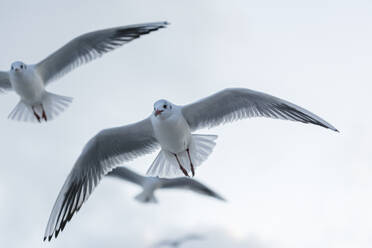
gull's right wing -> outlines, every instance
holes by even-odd
[[[11,90],[12,88],[9,77],[9,73],[8,72],[0,71],[0,92],[7,91],[7,90]]]
[[[156,150],[159,145],[153,134],[153,130],[150,118],[144,120],[130,125],[114,128],[104,130],[100,132],[87,143],[66,180],[58,196],[52,211],[45,231],[44,240],[48,239],[50,241],[53,236],[57,237],[59,232],[63,230],[66,224],[80,208],[87,199],[104,175],[105,175],[120,163],[132,160],[137,157],[150,153]]]
[[[107,174],[107,176],[114,177],[119,179],[128,181],[138,185],[142,186],[143,182],[145,177],[140,175],[129,169],[125,167],[117,167]]]

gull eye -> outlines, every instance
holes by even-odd
[[[163,108],[166,109],[167,107],[167,105],[163,105]]]
[[[20,68],[23,69],[23,65],[21,65]]]
[[[11,66],[11,70],[14,70],[14,68],[15,67]]]

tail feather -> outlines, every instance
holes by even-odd
[[[37,120],[34,115],[32,110],[30,106],[25,103],[24,103],[21,99],[8,116],[8,118],[16,121],[31,122],[36,122]]]
[[[69,105],[72,101],[72,98],[55,94],[49,92],[47,93],[46,93],[42,102],[45,111],[47,116],[48,120],[51,120],[64,111]]]
[[[158,202],[156,198],[153,193],[151,194],[149,194],[144,191],[142,192],[136,196],[135,197],[136,200],[142,203],[156,203]]]
[[[45,111],[48,121],[53,119],[67,108],[72,101],[72,98],[55,94],[48,92],[46,92],[42,100],[41,104],[37,104],[36,104],[34,108],[38,115],[42,117],[42,110],[41,105],[42,105]],[[37,119],[34,114],[31,105],[27,104],[21,99],[19,102],[11,112],[7,118],[18,121],[29,122],[37,122]]]
[[[147,176],[153,176],[166,177],[170,178],[180,176],[184,176],[183,172],[180,169],[177,161],[175,157],[172,153],[162,150],[161,150],[147,172]],[[215,145],[216,145],[215,140],[217,139],[217,135],[205,135],[193,134],[189,148],[190,156],[194,167],[200,166],[209,156],[212,152]],[[182,166],[190,175],[191,172],[191,168],[189,159],[186,150],[177,155]]]

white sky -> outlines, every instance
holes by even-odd
[[[223,203],[186,192],[170,191],[156,193],[161,204],[145,206],[135,202],[132,197],[141,191],[133,185],[105,178],[57,240],[42,245],[48,247],[147,247],[157,241],[199,231],[208,235],[205,241],[186,244],[185,248],[208,247],[343,248],[372,247],[372,177],[370,144],[372,119],[370,109],[372,38],[372,2],[367,0],[343,1],[273,1],[220,0],[156,1],[77,1],[3,1],[0,10],[1,48],[0,67],[7,71],[13,61],[20,60],[34,64],[79,34],[98,29],[130,24],[165,20],[172,23],[170,27],[141,38],[67,75],[48,88],[51,92],[74,97],[72,106],[54,121],[43,125],[18,123],[5,119],[19,99],[14,93],[0,96],[0,120],[2,131],[0,146],[2,161],[0,168],[0,247],[40,247],[48,217],[59,190],[85,143],[101,129],[132,123],[150,115],[154,101],[163,97],[177,104],[189,103],[227,87],[244,87],[265,92],[291,101],[319,115],[339,129],[339,134],[314,126],[268,119],[253,119],[199,132],[219,134],[215,151],[197,172],[197,178],[227,198],[229,202]],[[126,165],[144,174],[156,154],[152,154]]]

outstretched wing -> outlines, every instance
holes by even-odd
[[[149,23],[118,27],[91,32],[80,36],[74,39],[58,50],[36,65],[36,67],[45,83],[47,83],[60,76],[74,69],[80,65],[87,63],[101,56],[106,53],[115,49],[141,36],[165,27],[169,23],[165,22],[157,22],[153,23]]]
[[[144,177],[125,167],[117,167],[107,174],[107,176],[114,177],[131,182],[138,185],[142,186]]]
[[[288,120],[296,121],[318,125],[336,131],[337,129],[321,118],[307,110],[289,102],[267,94],[243,88],[233,88],[224,90],[194,103],[182,107],[182,112],[188,123],[193,131],[202,128],[216,126],[225,123],[245,118],[256,117],[265,117]]]
[[[161,188],[168,188],[168,189],[172,188],[187,189],[195,192],[201,194],[216,198],[220,200],[225,201],[225,199],[211,189],[205,185],[193,179],[184,177],[179,177],[181,178],[177,178],[171,179],[161,178],[159,179],[161,183]]]
[[[63,230],[67,222],[71,219],[75,212],[79,210],[82,205],[88,198],[103,176],[118,164],[122,162],[131,160],[137,157],[154,151],[158,147],[158,143],[154,137],[151,122],[149,118],[131,125],[103,130],[94,137],[87,143],[66,180],[58,196],[50,216],[46,229],[44,239],[51,240],[53,234],[57,237],[59,232]]]
[[[10,81],[8,72],[0,71],[0,92],[1,92],[12,89],[12,87]]]

